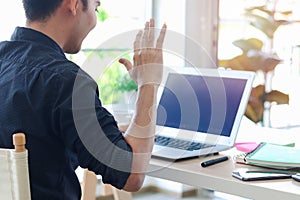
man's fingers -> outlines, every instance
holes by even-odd
[[[146,48],[148,47],[149,33],[149,29],[150,23],[148,22],[146,22],[143,35],[142,42],[142,48]]]
[[[127,70],[128,71],[132,69],[133,68],[132,64],[129,60],[122,58],[120,60],[119,58],[119,63],[123,64],[126,68]]]
[[[153,18],[150,19],[149,36],[148,47],[154,47],[155,29],[154,26],[155,26],[155,22]]]
[[[142,31],[139,31],[137,35],[136,36],[134,43],[134,54],[138,54],[140,50],[141,46],[141,43]]]
[[[162,49],[164,38],[165,38],[166,30],[167,27],[165,23],[162,28],[159,36],[157,40],[156,47],[156,48],[161,49]]]

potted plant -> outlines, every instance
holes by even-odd
[[[245,16],[249,19],[249,24],[262,32],[269,39],[264,42],[256,38],[240,39],[233,42],[233,44],[242,50],[242,54],[231,59],[219,61],[219,65],[223,67],[232,69],[254,71],[258,73],[263,73],[264,83],[261,84],[253,88],[247,107],[245,114],[248,118],[256,123],[263,122],[263,125],[269,126],[270,122],[270,107],[272,103],[281,104],[289,104],[289,95],[283,93],[277,90],[272,90],[272,80],[275,68],[282,61],[273,50],[273,38],[275,33],[279,26],[292,23],[288,18],[292,11],[276,11],[276,1],[269,1],[267,0],[265,5],[248,8],[245,9]],[[278,20],[274,17],[280,15],[283,19]]]
[[[124,73],[126,74],[121,75],[116,83],[115,89],[123,93],[124,101],[124,103],[129,104],[134,104],[136,97],[136,93],[138,89],[137,85],[130,77],[128,73]]]

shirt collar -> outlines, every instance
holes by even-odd
[[[46,35],[40,32],[33,29],[22,27],[16,27],[16,28],[11,37],[11,41],[24,41],[37,42],[37,40],[39,44],[42,45],[49,47],[57,51],[63,55],[64,57],[65,55],[63,51],[59,45],[52,39]]]

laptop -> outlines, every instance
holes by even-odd
[[[245,111],[251,91],[254,77],[254,72],[235,70],[204,68],[180,67],[182,68],[169,68],[165,70],[162,83],[158,93],[158,101],[155,138],[155,142],[152,154],[152,157],[157,157],[166,159],[177,160],[208,155],[212,154],[216,154],[221,151],[227,150],[233,147],[237,136],[240,123]]]

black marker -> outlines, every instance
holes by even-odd
[[[221,157],[216,159],[209,160],[201,163],[201,166],[204,167],[210,166],[227,160],[230,158],[227,156],[223,156],[225,157]]]

